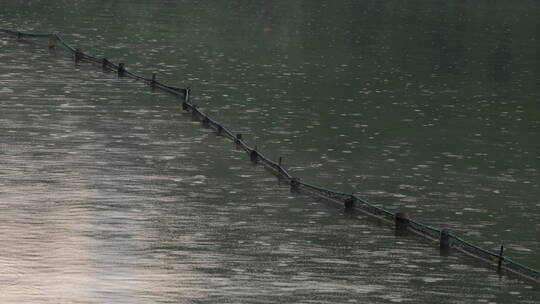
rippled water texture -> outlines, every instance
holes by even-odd
[[[308,182],[359,195],[392,211],[407,211],[417,220],[448,229],[492,251],[504,242],[506,255],[540,269],[540,193],[539,184],[540,142],[540,66],[537,59],[540,48],[536,2],[483,1],[451,3],[439,1],[252,1],[5,1],[1,2],[0,27],[62,33],[65,39],[90,53],[126,63],[129,70],[147,75],[157,71],[159,79],[175,86],[192,86],[195,103],[270,156],[282,157],[290,172]],[[536,303],[540,297],[538,287],[518,278],[498,275],[493,268],[458,254],[442,257],[434,245],[414,237],[394,237],[391,227],[368,218],[343,214],[340,205],[294,193],[263,169],[249,164],[247,156],[182,112],[178,99],[86,64],[75,65],[61,48],[50,52],[44,40],[22,40],[0,34],[0,303],[378,303],[397,302],[420,303]]]

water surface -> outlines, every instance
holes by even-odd
[[[536,58],[539,48],[535,2],[511,4],[500,1],[452,4],[435,0],[405,4],[397,1],[303,1],[229,2],[167,1],[153,4],[142,1],[73,1],[69,3],[45,1],[6,1],[1,17],[2,27],[61,32],[67,40],[94,54],[125,62],[129,69],[149,75],[153,72],[169,84],[193,86],[195,101],[217,119],[237,131],[271,157],[283,156],[289,170],[304,180],[338,190],[353,192],[391,210],[405,210],[421,221],[449,229],[491,250],[504,243],[509,257],[539,268],[539,152],[540,70]],[[433,245],[413,239],[395,239],[389,227],[364,219],[356,220],[343,215],[338,205],[289,192],[274,177],[248,163],[244,154],[182,113],[177,99],[85,64],[75,66],[64,51],[48,52],[45,41],[18,41],[2,35],[0,58],[1,133],[2,235],[0,262],[4,269],[1,297],[4,302],[159,302],[383,302],[463,302],[533,302],[539,298],[535,288],[460,256],[440,257]]]

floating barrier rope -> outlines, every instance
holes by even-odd
[[[304,182],[300,179],[291,175],[282,165],[282,158],[276,163],[264,155],[254,147],[250,147],[243,138],[241,134],[236,134],[217,121],[211,118],[191,102],[191,91],[190,87],[182,88],[167,85],[156,80],[156,73],[150,79],[128,71],[123,63],[116,64],[106,58],[99,58],[83,52],[78,48],[71,47],[58,33],[29,33],[0,28],[0,32],[16,36],[18,40],[25,37],[34,38],[49,38],[49,48],[55,48],[57,42],[72,53],[75,61],[86,61],[101,65],[103,69],[116,72],[119,77],[128,77],[145,82],[154,88],[158,88],[181,97],[183,110],[191,113],[193,118],[200,121],[205,127],[214,129],[218,135],[228,138],[248,154],[253,163],[262,165],[274,174],[288,181],[292,192],[302,190],[330,200],[344,204],[345,211],[350,212],[358,211],[394,225],[396,235],[405,235],[410,232],[435,242],[439,242],[441,253],[448,253],[451,248],[489,263],[496,266],[499,272],[504,269],[540,284],[540,272],[527,266],[514,261],[503,254],[504,248],[502,244],[498,253],[483,249],[467,241],[444,229],[438,229],[410,219],[406,213],[394,213],[372,204],[360,198],[355,195],[336,191]]]

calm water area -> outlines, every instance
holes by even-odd
[[[533,268],[540,269],[540,17],[539,1],[342,0],[274,1],[117,0],[28,1],[0,0],[0,28],[40,32],[58,31],[67,41],[88,53],[126,64],[127,69],[182,87],[192,86],[194,103],[271,158],[283,157],[283,165],[302,180],[336,190],[350,192],[394,212],[405,211],[416,220],[451,231],[481,247],[495,251],[504,243],[506,255]],[[515,276],[499,275],[492,266],[457,253],[441,257],[437,245],[412,236],[396,238],[391,227],[364,216],[344,214],[340,205],[301,193],[294,193],[265,169],[252,165],[245,154],[182,111],[178,97],[151,89],[143,83],[121,78],[89,63],[75,64],[64,49],[47,50],[47,39],[21,39],[0,34],[0,303],[539,303],[540,286]]]

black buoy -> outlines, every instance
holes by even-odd
[[[410,221],[407,213],[403,212],[400,212],[395,214],[395,234],[399,236],[406,235],[408,232]]]
[[[442,229],[440,233],[440,248],[441,254],[448,254],[450,247],[450,234],[448,230],[446,229]]]
[[[75,49],[74,58],[75,62],[77,62],[81,60],[82,60],[83,56],[83,54],[81,50],[82,49],[77,48]]]
[[[119,63],[118,66],[118,70],[117,68],[118,75],[119,77],[123,77],[125,73],[125,67],[124,63]]]
[[[102,68],[103,70],[107,70],[109,65],[109,62],[107,58],[105,56],[102,60]]]
[[[255,149],[251,150],[250,155],[250,159],[253,163],[257,163],[258,162],[258,158],[259,156],[257,151],[256,148],[257,150],[256,146]]]
[[[238,133],[237,135],[236,133],[236,137],[235,142],[238,144],[240,144],[240,142],[242,139],[242,134]]]
[[[355,208],[356,203],[356,199],[352,194],[350,197],[344,200],[344,203],[345,211],[347,211],[349,212],[354,210]]]
[[[300,190],[300,179],[298,178],[291,178],[290,183],[290,187],[291,191],[295,192]]]

